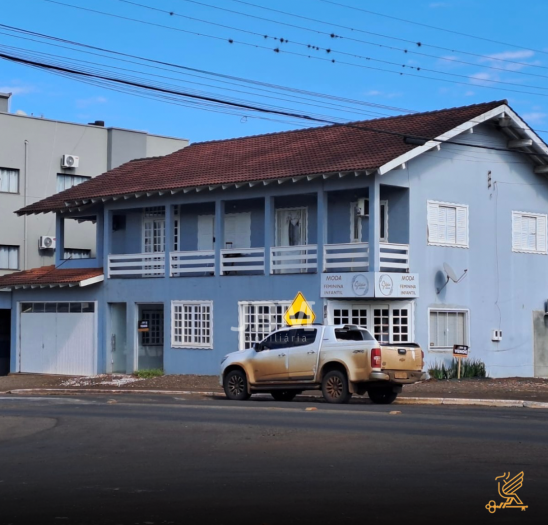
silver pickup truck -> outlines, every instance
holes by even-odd
[[[362,395],[367,392],[372,402],[387,404],[395,400],[403,385],[417,382],[426,376],[422,371],[424,355],[419,345],[413,343],[382,345],[364,328],[351,325],[309,325],[305,326],[284,328],[274,332],[249,349],[228,354],[221,362],[220,382],[228,398],[235,400],[246,400],[255,392],[269,392],[275,400],[290,401],[298,394],[306,390],[321,389],[325,400],[332,403],[346,403],[354,393]]]

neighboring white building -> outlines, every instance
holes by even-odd
[[[187,146],[188,140],[151,135],[146,132],[104,127],[104,122],[99,121],[86,125],[58,121],[19,114],[9,113],[10,94],[0,93],[0,206],[0,276],[16,271],[53,264],[55,253],[54,249],[45,247],[51,242],[47,237],[55,238],[55,217],[18,217],[14,212],[24,206],[31,204],[107,171],[133,159],[166,155]],[[70,224],[66,234],[65,252],[61,258],[82,258],[95,256],[95,244],[94,224]]]

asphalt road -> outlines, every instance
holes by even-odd
[[[82,398],[0,398],[0,524],[69,525],[230,524],[246,525],[432,523],[461,524],[472,519],[500,523],[545,523],[548,506],[548,411],[524,409],[349,405],[341,407],[309,402],[277,403],[263,400],[235,403],[224,400],[207,401],[166,397],[117,396],[114,403],[102,395]],[[528,509],[499,509],[492,515],[484,508],[491,499],[500,504],[495,477],[508,472],[514,475],[524,471],[524,485],[517,493]],[[391,416],[390,410],[402,411]]]

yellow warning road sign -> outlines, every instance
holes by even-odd
[[[298,325],[303,325],[312,324],[316,317],[312,309],[301,292],[299,292],[288,309],[284,317],[286,322],[289,326]]]

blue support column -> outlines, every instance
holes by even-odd
[[[97,267],[101,267],[104,257],[104,239],[105,221],[105,217],[104,213],[98,213],[96,220],[96,252],[95,259]]]
[[[170,260],[170,254],[174,249],[174,221],[173,206],[169,204],[165,206],[165,244],[165,277],[170,277],[170,269],[171,265]]]
[[[380,271],[380,184],[377,178],[375,178],[369,187],[369,272],[376,272]]]
[[[318,273],[322,273],[324,270],[324,245],[327,244],[328,210],[328,194],[322,189],[317,192],[317,255]]]
[[[102,247],[102,261],[105,278],[109,277],[108,271],[109,267],[108,262],[108,258],[112,248],[111,246],[112,224],[112,214],[109,210],[105,208],[103,215],[103,237],[101,241]],[[99,256],[99,241],[100,239],[98,234],[97,255],[97,260],[100,261]]]
[[[58,267],[63,262],[64,258],[64,249],[65,243],[64,239],[65,235],[65,227],[64,218],[59,212],[56,216],[56,239],[55,262],[55,266]]]
[[[215,203],[215,211],[214,234],[215,263],[216,275],[221,275],[221,256],[220,251],[224,245],[224,225],[225,205],[225,201],[221,200],[217,200]]]
[[[268,196],[265,197],[264,212],[264,238],[265,260],[265,275],[268,275],[272,273],[270,252],[271,247],[275,245],[274,233],[275,229],[275,208],[274,197]]]

